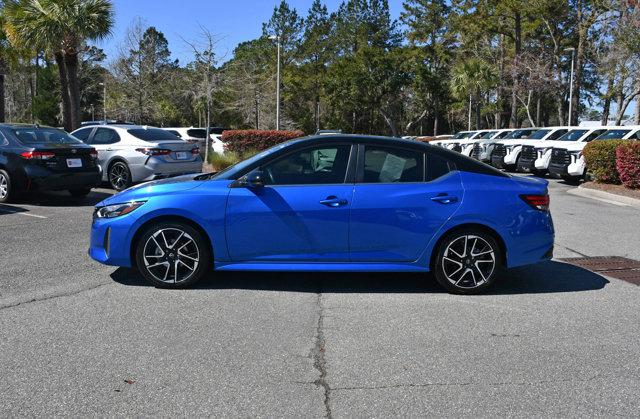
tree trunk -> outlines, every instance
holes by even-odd
[[[68,80],[65,60],[62,52],[55,52],[54,57],[58,67],[60,80],[62,104],[63,122],[64,129],[69,132],[73,131],[71,120],[71,108],[69,95]]]
[[[520,12],[516,11],[514,17],[515,24],[514,33],[514,45],[515,49],[514,54],[512,75],[513,77],[512,84],[513,82],[511,104],[510,128],[517,128],[517,116],[518,100],[516,95],[518,88],[518,82],[517,69],[519,65],[519,56],[521,52],[522,41],[521,34],[521,17]]]
[[[480,130],[481,128],[482,121],[481,120],[481,102],[479,98],[476,101],[475,115],[476,123],[476,129]]]
[[[433,136],[437,136],[438,134],[439,116],[439,114],[437,108],[436,108],[434,116],[433,132]],[[422,132],[421,133],[422,135]]]
[[[538,127],[542,126],[541,125],[541,99],[540,95],[537,95],[536,102],[536,122],[535,126]]]
[[[67,74],[69,95],[70,117],[71,124],[70,129],[74,130],[80,127],[81,123],[80,104],[80,85],[78,77],[78,53],[69,53],[64,55]]]
[[[608,79],[607,88],[604,99],[602,115],[601,121],[601,125],[605,126],[607,125],[610,113],[611,98],[612,96],[614,84],[614,77],[612,74]]]
[[[495,115],[495,129],[500,129],[502,126],[502,114],[504,103],[503,104],[504,87],[504,58],[505,53],[504,42],[504,34],[501,34],[499,44],[499,82],[496,94],[496,99],[497,109]]]
[[[4,123],[6,118],[5,113],[5,75],[6,67],[4,59],[0,57],[0,123]]]

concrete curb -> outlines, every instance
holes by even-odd
[[[586,188],[582,186],[568,190],[567,193],[574,195],[598,200],[620,206],[628,206],[640,209],[640,199],[632,198],[594,189]]]

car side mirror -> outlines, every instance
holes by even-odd
[[[253,188],[259,188],[264,187],[263,172],[261,171],[253,171],[246,176],[245,182],[244,182],[246,187]]]

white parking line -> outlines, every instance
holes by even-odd
[[[43,219],[47,219],[48,217],[43,216],[34,214],[30,214],[25,212],[15,211],[8,210],[1,208],[0,207],[0,212],[8,214],[16,214],[26,216]]]

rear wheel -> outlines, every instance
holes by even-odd
[[[137,268],[144,277],[155,286],[166,288],[182,288],[190,286],[202,279],[211,266],[211,254],[205,238],[202,233],[188,224],[175,222],[159,223],[146,229],[137,243],[135,251]]]
[[[121,161],[118,161],[111,164],[108,171],[108,180],[111,187],[117,191],[121,191],[128,188],[132,182],[131,178],[131,174],[127,164]]]
[[[70,189],[69,192],[71,196],[79,198],[84,197],[85,197],[91,192],[91,188],[77,188],[75,189]]]
[[[12,185],[11,180],[8,173],[4,170],[0,170],[0,203],[7,203],[11,201],[14,196],[14,193]]]
[[[450,292],[458,294],[477,294],[490,287],[501,270],[501,264],[502,256],[497,242],[490,234],[478,229],[469,228],[457,231],[446,236],[440,244],[433,268],[437,281]]]

